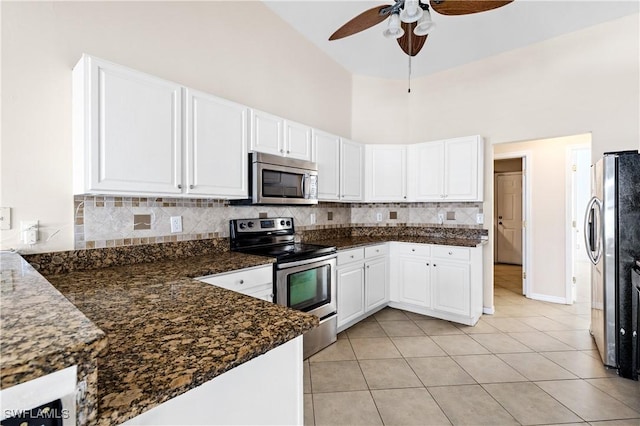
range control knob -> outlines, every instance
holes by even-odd
[[[253,228],[254,224],[255,223],[251,221],[250,220],[247,224],[249,228]]]
[[[283,220],[281,220],[280,223],[281,226],[284,226],[285,225],[285,221]]]
[[[286,223],[287,226],[291,226],[291,221],[289,220],[287,220]]]
[[[240,223],[239,226],[240,229],[245,229],[246,227],[245,223]]]

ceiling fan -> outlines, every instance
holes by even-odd
[[[378,6],[367,10],[353,18],[342,26],[329,37],[330,41],[340,39],[355,34],[371,27],[389,18],[389,24],[382,34],[388,38],[396,38],[401,49],[410,57],[417,55],[425,44],[428,35],[435,25],[431,19],[430,8],[443,15],[461,15],[477,13],[494,9],[505,6],[514,0],[429,0],[430,5],[420,0],[395,0],[395,4]]]

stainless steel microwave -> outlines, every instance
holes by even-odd
[[[318,176],[316,163],[302,160],[286,158],[268,154],[252,152],[250,156],[251,165],[250,188],[252,204],[274,204],[309,205],[318,203]]]

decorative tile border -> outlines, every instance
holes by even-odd
[[[74,201],[75,210],[74,229],[74,249],[79,250],[101,248],[126,247],[142,245],[218,239],[229,237],[228,223],[231,218],[259,217],[260,213],[272,217],[282,216],[294,218],[297,230],[301,232],[357,226],[376,227],[394,227],[407,226],[482,229],[475,222],[475,215],[482,212],[482,203],[334,203],[322,202],[312,206],[234,206],[225,200],[188,198],[146,197],[75,196]],[[169,227],[170,216],[183,216],[183,233],[171,233]],[[150,229],[135,229],[134,215],[147,215],[151,217]],[[453,211],[457,219],[438,224],[438,214],[445,214]],[[377,212],[382,215],[383,221],[377,221]],[[311,219],[311,213],[315,213],[315,223]]]

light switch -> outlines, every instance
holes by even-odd
[[[7,207],[0,207],[0,230],[7,230],[11,229],[11,208]]]

